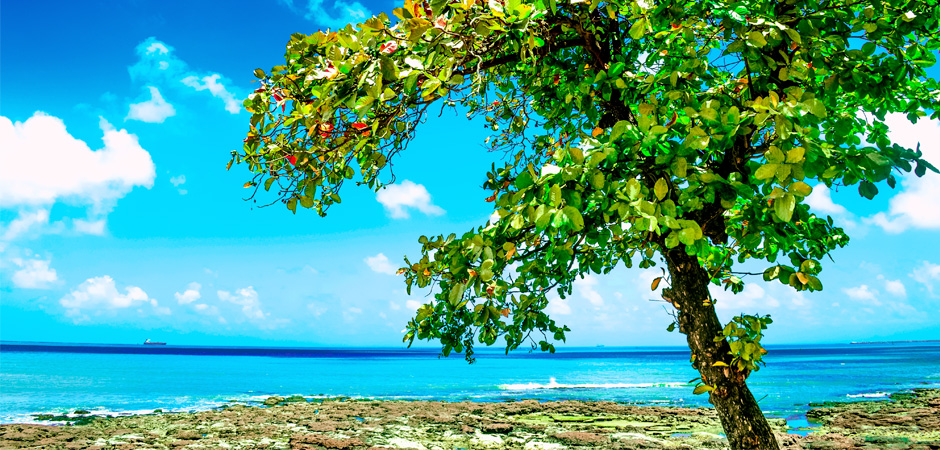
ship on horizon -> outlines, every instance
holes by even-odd
[[[146,339],[143,344],[144,345],[166,345],[166,343],[162,342],[154,342],[149,339]]]

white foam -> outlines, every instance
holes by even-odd
[[[547,384],[533,383],[527,383],[505,384],[497,386],[501,389],[508,390],[526,390],[549,389],[600,389],[623,388],[679,387],[683,387],[688,386],[688,383],[678,382],[652,383],[580,383],[576,384],[558,383],[553,376]]]
[[[852,398],[878,398],[887,397],[891,394],[887,392],[875,392],[873,393],[849,394],[847,394],[847,397]]]

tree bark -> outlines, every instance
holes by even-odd
[[[694,368],[699,371],[703,382],[715,388],[709,394],[709,402],[715,406],[732,449],[737,450],[749,449],[778,450],[779,446],[770,426],[745,382],[748,373],[732,369],[731,364],[730,346],[724,338],[715,343],[715,337],[720,336],[723,328],[718,318],[708,290],[709,276],[696,257],[686,254],[684,246],[680,246],[666,252],[665,256],[671,279],[669,291],[664,291],[664,298],[677,308],[679,329],[685,335],[692,354]],[[713,367],[713,363],[721,361],[730,366]]]

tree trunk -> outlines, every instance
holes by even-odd
[[[721,335],[722,327],[708,293],[709,276],[696,257],[687,255],[683,245],[669,251],[665,255],[671,279],[670,291],[664,292],[664,299],[672,302],[678,311],[679,330],[687,336],[687,341],[693,357],[693,367],[698,370],[704,383],[714,387],[709,394],[709,402],[715,406],[732,449],[737,450],[749,449],[778,450],[779,446],[770,426],[745,382],[746,373],[739,372],[727,366],[713,367],[714,363],[720,361],[730,365],[732,359],[728,342],[723,339],[716,343],[714,338]]]

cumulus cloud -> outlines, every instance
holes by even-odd
[[[588,300],[596,309],[604,306],[604,300],[600,293],[598,293],[595,289],[598,283],[597,277],[592,275],[587,275],[582,279],[574,280],[573,287],[575,292],[582,297]]]
[[[415,300],[407,300],[406,303],[406,307],[411,310],[416,310],[422,306],[422,302]]]
[[[815,212],[833,215],[844,214],[848,211],[844,206],[834,203],[831,197],[831,190],[824,184],[817,184],[813,189],[812,193],[804,200],[811,208]]]
[[[905,285],[899,280],[891,280],[885,279],[885,290],[893,295],[900,297],[904,297],[907,295]]]
[[[132,286],[127,286],[122,293],[118,291],[115,281],[108,275],[88,279],[72,291],[61,298],[59,303],[68,310],[70,316],[80,316],[83,310],[116,310],[149,304],[156,308],[158,307],[158,302],[150,297],[140,287]]]
[[[151,36],[138,45],[136,49],[138,61],[128,69],[133,81],[156,85],[163,87],[185,91],[205,92],[221,100],[226,111],[232,114],[238,114],[241,110],[241,102],[238,95],[226,87],[227,81],[221,74],[197,71],[189,67],[187,63],[176,57],[173,47]]]
[[[8,225],[0,227],[2,231],[0,241],[11,241],[23,235],[29,234],[48,223],[49,219],[49,209],[40,209],[34,211],[20,210],[17,218],[12,220]],[[0,167],[0,171],[4,170]]]
[[[381,273],[391,275],[395,275],[397,269],[390,263],[388,259],[382,252],[376,255],[364,258],[364,262],[369,266],[371,270],[377,273]]]
[[[934,286],[935,282],[940,281],[940,264],[936,264],[926,261],[922,261],[920,266],[915,268],[911,273],[911,277],[917,282],[923,285],[931,295],[935,295],[934,290]]]
[[[103,119],[100,123],[104,147],[94,151],[83,141],[75,138],[69,134],[62,120],[38,111],[24,122],[13,123],[10,119],[0,116],[0,173],[0,206],[46,206],[61,200],[93,206],[98,213],[109,210],[116,200],[124,196],[135,186],[152,187],[155,176],[155,167],[149,153],[140,146],[136,136],[124,130],[117,130]],[[44,212],[46,220],[49,212]]]
[[[552,295],[549,299],[549,304],[545,309],[549,314],[554,315],[570,315],[572,312],[568,299],[562,299],[556,295]]]
[[[253,320],[264,320],[269,314],[262,311],[260,305],[258,294],[251,285],[247,287],[237,290],[234,294],[227,291],[219,290],[217,294],[220,300],[238,305],[242,307],[242,311],[246,318]]]
[[[874,305],[877,306],[882,304],[877,297],[877,291],[872,290],[868,285],[863,284],[855,287],[841,289],[847,296],[853,300],[863,303]]]
[[[940,175],[929,171],[922,177],[907,173],[901,180],[902,191],[890,199],[888,211],[877,213],[865,221],[878,226],[888,233],[899,233],[911,228],[918,229],[940,229],[940,198],[937,194],[940,190]],[[920,145],[924,158],[936,166],[940,165],[940,123],[923,118],[916,124],[910,123],[903,114],[890,114],[884,122],[890,127],[889,137],[892,141],[905,147],[913,149]]]
[[[179,304],[189,304],[194,302],[201,298],[201,292],[200,294],[201,284],[194,282],[188,285],[187,289],[182,292],[183,293],[177,292],[174,295],[176,299]]]
[[[198,91],[208,90],[213,96],[222,100],[225,106],[226,111],[232,114],[238,114],[241,110],[241,102],[237,99],[233,93],[229,92],[223,84],[219,82],[222,76],[218,74],[214,74],[200,78],[196,76],[187,76],[181,81],[185,85],[191,87]]]
[[[407,208],[414,208],[427,215],[432,215],[437,216],[446,213],[443,209],[432,203],[431,196],[424,186],[405,179],[402,183],[389,185],[379,191],[376,195],[377,201],[382,204],[389,216],[396,219],[405,219],[410,217]]]
[[[75,232],[82,234],[99,235],[104,235],[106,227],[106,222],[104,219],[92,220],[76,219],[72,221]]]
[[[14,287],[30,289],[48,289],[50,285],[58,280],[56,271],[50,267],[51,260],[31,259],[24,260],[19,258],[15,258],[11,261],[20,269],[13,273],[12,280]]]
[[[157,87],[149,86],[148,87],[152,99],[139,103],[134,103],[129,106],[129,113],[124,120],[136,120],[151,123],[163,123],[165,119],[176,114],[175,108],[164,99],[160,93]]]
[[[774,297],[768,294],[765,289],[755,282],[745,284],[744,290],[736,295],[732,291],[710,286],[715,303],[716,308],[720,310],[727,310],[734,313],[745,312],[759,312],[763,313],[765,309],[774,309],[780,306],[780,302]]]
[[[370,11],[360,3],[356,1],[349,2],[341,0],[334,1],[331,8],[326,8],[323,0],[307,0],[305,6],[303,0],[298,0],[296,5],[294,0],[282,0],[280,1],[295,13],[302,13],[307,20],[310,20],[317,24],[336,30],[343,28],[348,24],[355,24],[363,21],[372,15]]]

